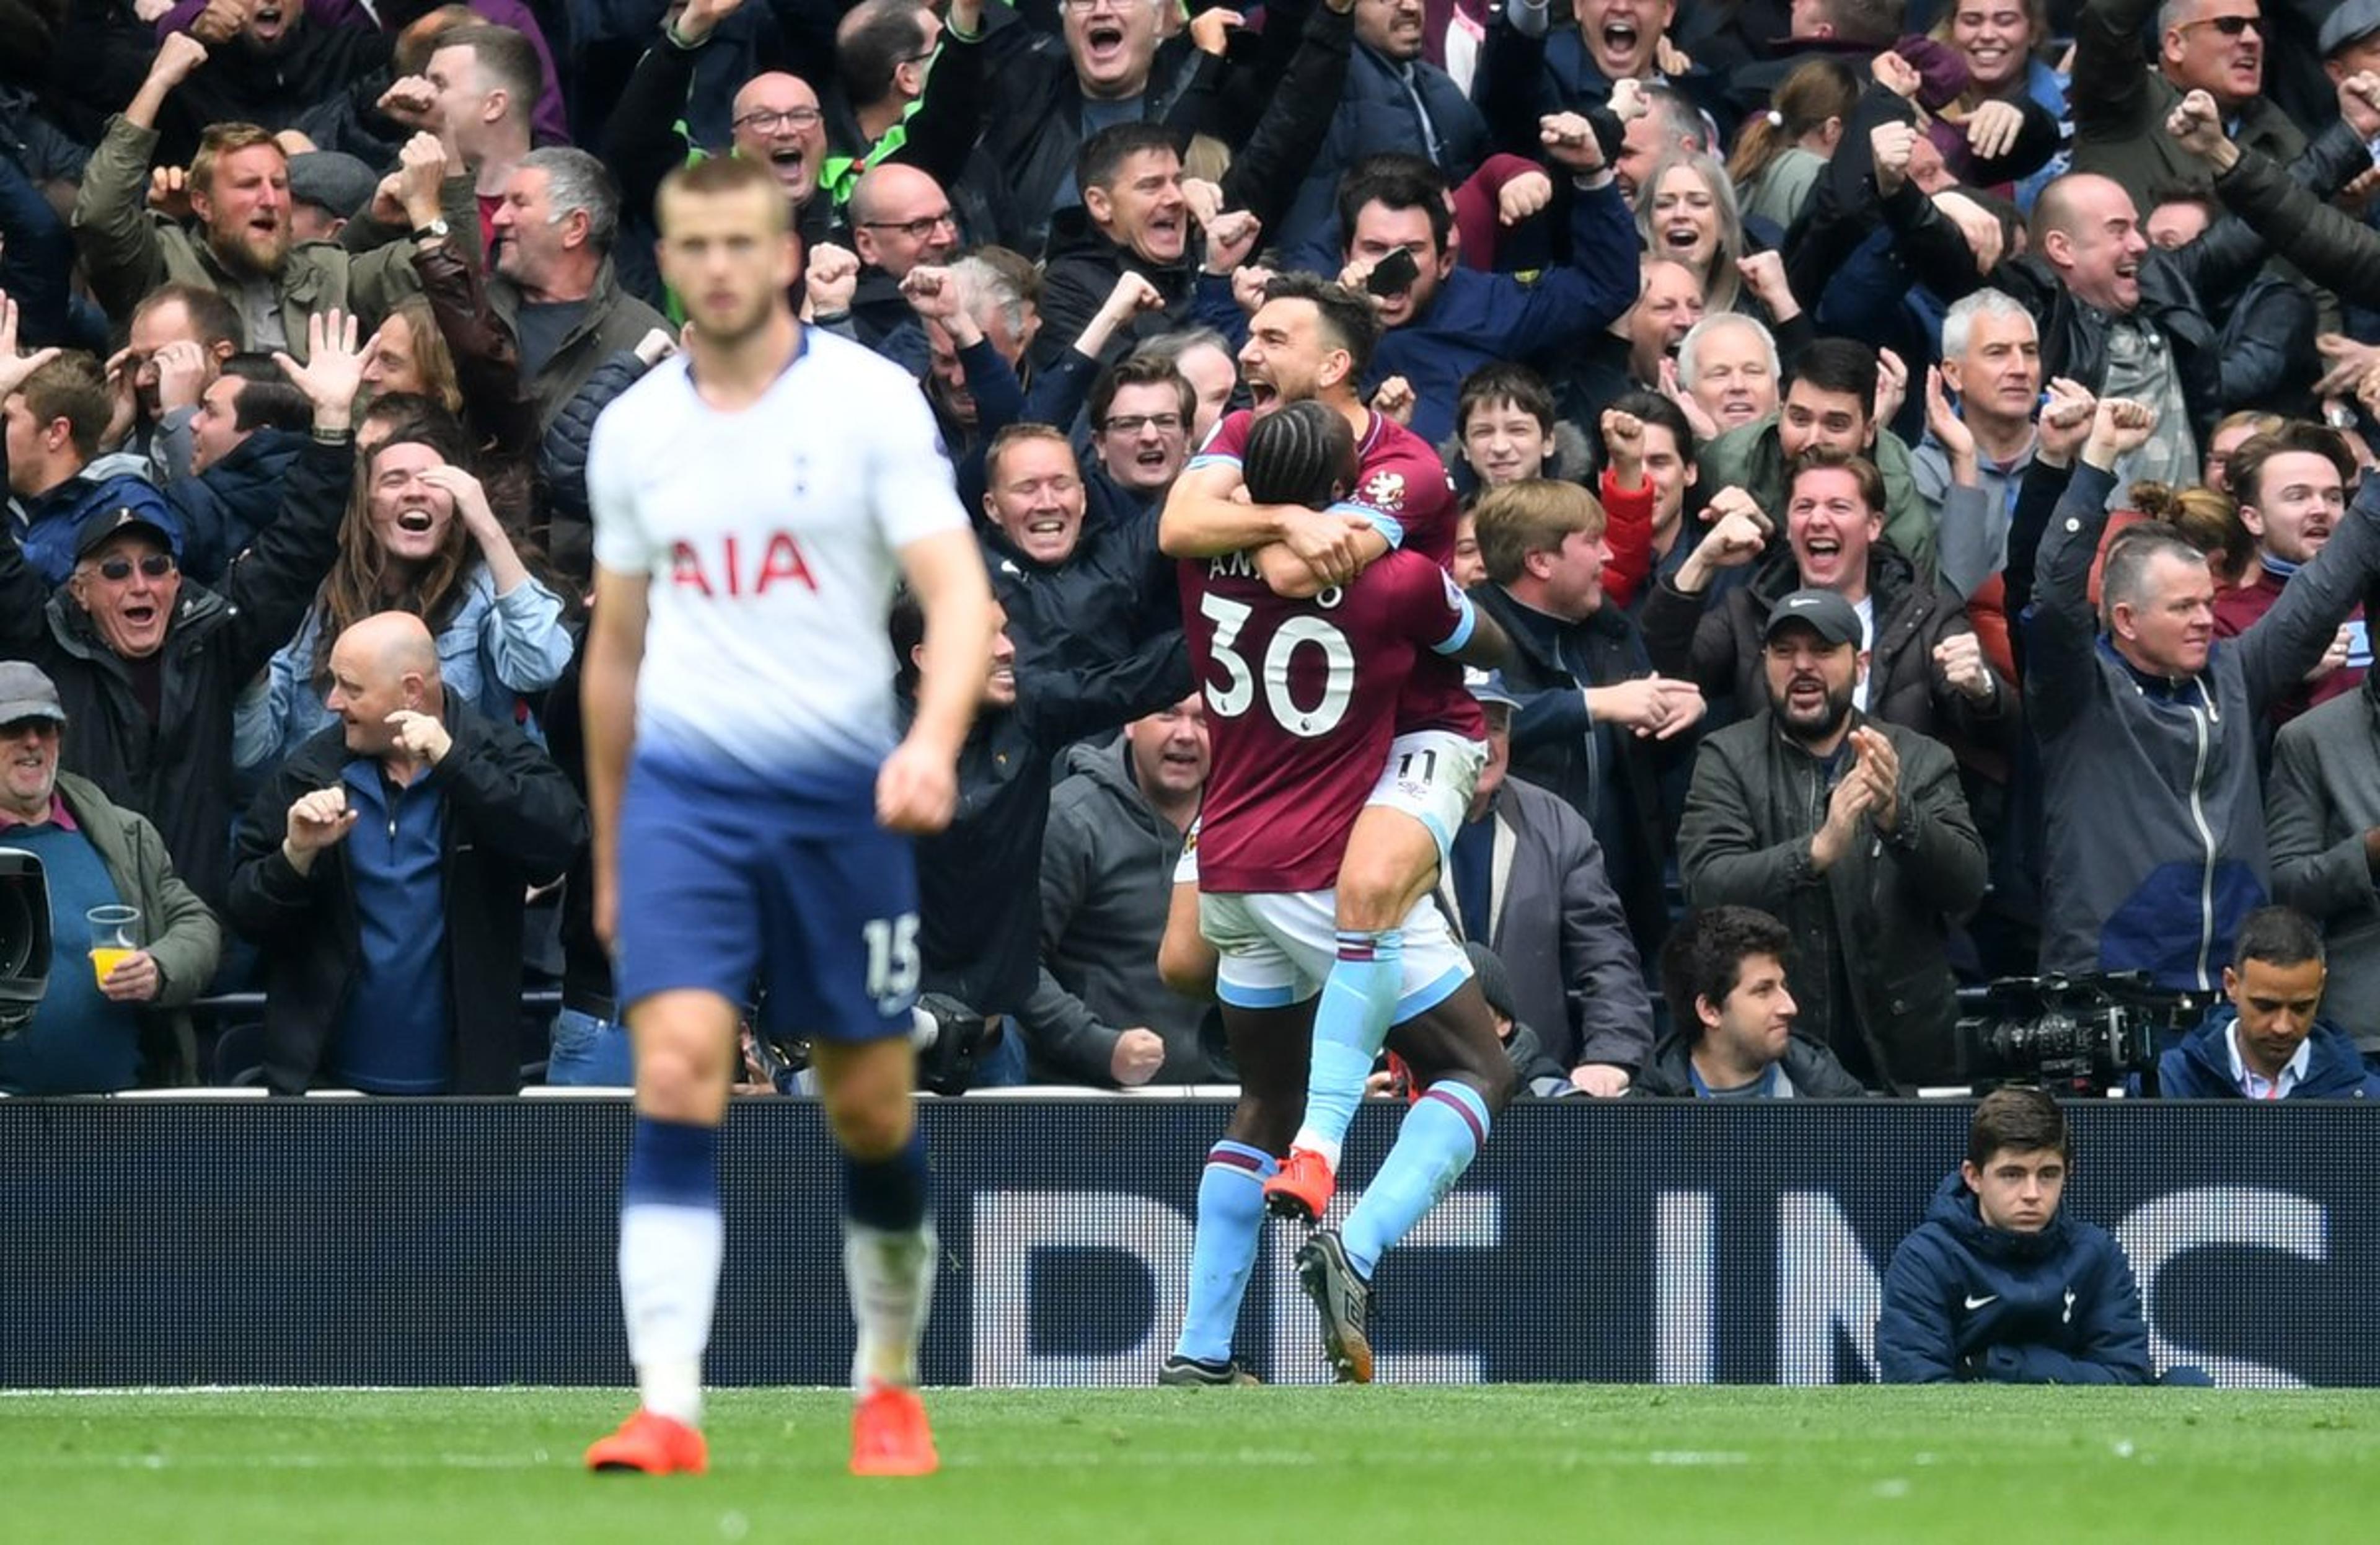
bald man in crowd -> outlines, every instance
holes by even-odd
[[[443,689],[434,641],[419,616],[389,611],[362,620],[339,636],[332,651],[330,707],[339,719],[304,744],[261,791],[237,833],[229,910],[234,926],[261,947],[268,966],[265,1075],[276,1095],[334,1086],[391,1095],[514,1093],[518,1085],[523,895],[562,875],[588,837],[584,805],[558,768],[510,724],[481,717]]]
[[[663,176],[691,158],[718,150],[714,129],[703,127],[725,90],[702,61],[732,51],[708,47],[746,4],[744,0],[695,0],[664,15],[653,45],[642,55],[609,114],[598,151],[619,186],[625,235],[619,252],[625,283],[638,293],[658,297],[661,287],[650,256],[656,227],[653,204]],[[729,152],[767,164],[787,194],[796,231],[808,249],[824,242],[833,223],[835,198],[821,190],[828,160],[827,121],[815,90],[797,76],[772,70],[751,74],[735,91],[728,106]],[[689,124],[703,140],[699,147],[686,137]],[[704,75],[704,93],[695,96],[698,73]]]
[[[926,357],[926,338],[900,286],[917,267],[947,264],[962,243],[953,202],[931,175],[905,164],[887,163],[870,168],[856,182],[846,213],[853,246],[851,254],[832,247],[811,248],[808,290],[815,322],[849,336],[921,375]],[[837,273],[840,282],[827,283],[821,275]]]

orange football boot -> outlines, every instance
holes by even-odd
[[[1330,1166],[1319,1153],[1308,1150],[1293,1148],[1277,1174],[1264,1182],[1263,1192],[1266,1208],[1274,1215],[1315,1223],[1322,1219],[1335,1192],[1335,1178]]]
[[[589,1469],[599,1472],[635,1471],[656,1475],[677,1473],[700,1474],[707,1473],[707,1442],[698,1429],[640,1408],[614,1432],[596,1442],[585,1454]]]
[[[923,1405],[914,1389],[879,1383],[861,1398],[854,1412],[851,1473],[865,1477],[905,1477],[935,1473],[940,1464]]]

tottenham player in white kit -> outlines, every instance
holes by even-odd
[[[759,981],[767,1028],[810,1039],[824,1112],[843,1154],[845,1271],[857,1328],[852,1470],[868,1475],[922,1475],[938,1462],[915,1382],[936,1256],[924,1152],[913,1118],[910,1025],[918,966],[911,834],[945,826],[955,804],[955,761],[989,666],[993,612],[986,575],[928,408],[913,380],[869,351],[797,323],[785,298],[803,269],[782,191],[763,164],[719,156],[674,171],[660,194],[662,274],[688,306],[687,347],[610,406],[597,424],[589,463],[598,570],[582,687],[594,840],[596,929],[610,943],[637,1060],[637,1120],[622,1202],[620,1278],[640,1408],[586,1455],[594,1470],[703,1471],[700,1376],[723,1248],[717,1153],[743,1006]],[[925,685],[913,729],[896,746],[887,607],[904,576],[927,616]]]

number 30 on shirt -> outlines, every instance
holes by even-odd
[[[1342,723],[1354,695],[1355,655],[1343,633],[1327,619],[1303,614],[1286,619],[1266,642],[1261,661],[1254,671],[1239,647],[1240,636],[1255,609],[1210,591],[1201,597],[1200,611],[1216,626],[1209,646],[1214,663],[1226,679],[1205,684],[1204,694],[1211,712],[1232,719],[1250,712],[1260,687],[1270,718],[1288,734],[1306,738],[1327,736]],[[1319,651],[1324,669],[1322,693],[1311,706],[1295,701],[1291,675],[1299,650],[1310,646]]]

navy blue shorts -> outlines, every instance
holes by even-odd
[[[858,1043],[909,1033],[919,972],[915,858],[909,839],[875,823],[872,770],[856,770],[817,790],[798,794],[722,782],[639,757],[627,776],[619,831],[616,995],[624,1008],[662,991],[698,988],[746,1004],[757,981],[764,991],[759,1024],[773,1036]]]

